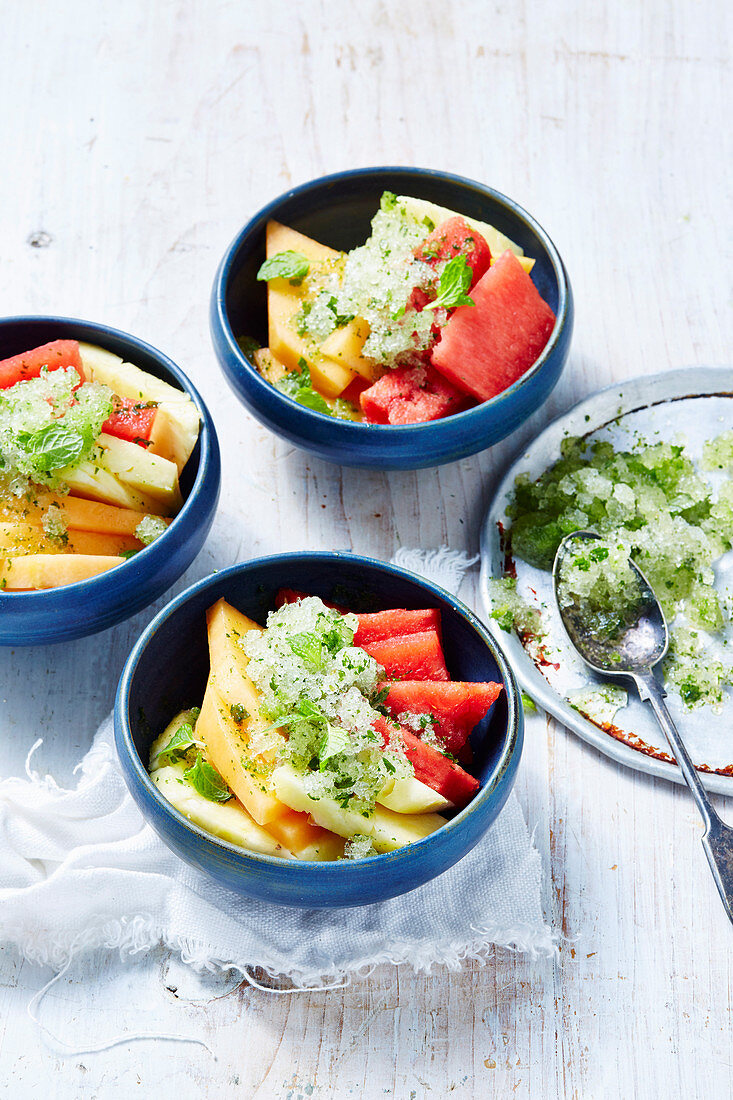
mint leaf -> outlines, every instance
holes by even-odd
[[[47,472],[65,467],[75,461],[87,449],[89,444],[83,433],[74,429],[66,427],[59,423],[51,423],[32,433],[19,432],[17,437],[18,441],[27,454],[32,455],[39,470]]]
[[[298,252],[288,250],[276,254],[262,264],[257,274],[257,281],[269,281],[276,278],[282,278],[300,281],[308,274],[310,263],[306,256]]]
[[[338,301],[335,295],[331,295],[327,303],[327,307],[333,315],[335,324],[337,328],[343,327],[353,320],[355,315],[353,313],[339,314],[338,309]]]
[[[287,637],[287,642],[291,649],[304,663],[312,671],[320,671],[323,667],[323,646],[321,638],[316,633],[302,632]]]
[[[298,403],[315,411],[328,415],[332,415],[329,406],[323,397],[313,389],[309,369],[305,360],[301,358],[298,363],[299,371],[290,371],[281,379],[275,385],[281,392],[292,398]]]
[[[533,712],[537,712],[537,707],[533,699],[529,695],[522,691],[521,696],[523,705],[526,710]]]
[[[463,305],[475,306],[475,302],[465,293],[470,287],[473,275],[471,267],[467,264],[466,256],[462,254],[449,260],[441,274],[438,295],[435,300],[428,304],[423,308],[432,310],[440,307],[450,309]]]
[[[349,747],[350,739],[348,731],[342,727],[329,723],[326,729],[325,736],[319,751],[319,758],[322,769],[323,764],[330,759],[343,752]]]
[[[167,744],[157,754],[155,760],[156,765],[167,760],[169,762],[183,755],[191,746],[195,744],[194,732],[192,726],[187,723],[183,723],[175,732]]]
[[[261,342],[250,336],[242,336],[236,338],[236,342],[243,354],[248,358],[252,358],[255,352],[261,348]]]
[[[331,411],[327,403],[323,397],[313,389],[302,388],[298,393],[295,399],[298,403],[314,411],[327,415],[331,415]]]
[[[204,760],[201,754],[197,754],[195,764],[184,772],[184,777],[202,797],[215,802],[225,802],[231,799],[232,795],[224,781],[214,767]]]

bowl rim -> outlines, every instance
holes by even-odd
[[[162,811],[201,840],[248,864],[275,869],[297,868],[296,873],[315,874],[320,869],[328,869],[330,873],[347,873],[349,869],[374,865],[376,861],[401,862],[427,850],[437,838],[459,828],[489,800],[506,772],[516,751],[522,744],[522,707],[520,689],[510,665],[500,645],[472,611],[448,591],[408,570],[370,557],[345,551],[305,551],[268,555],[241,562],[203,578],[178,595],[156,615],[137,640],[122,670],[114,704],[115,732],[118,754],[121,740],[136,779]],[[432,834],[395,850],[361,860],[316,861],[291,859],[253,852],[217,837],[196,825],[176,809],[162,794],[152,781],[132,739],[129,718],[129,700],[131,685],[147,643],[166,620],[175,614],[181,606],[209,587],[216,588],[217,584],[244,571],[279,562],[285,566],[296,558],[300,561],[347,560],[372,567],[417,584],[429,594],[443,600],[478,633],[497,664],[507,697],[507,723],[504,745],[490,779],[464,808]]]
[[[572,299],[569,282],[564,263],[553,241],[535,218],[516,201],[480,181],[437,169],[393,165],[350,169],[315,178],[288,190],[269,202],[250,218],[228,246],[216,272],[212,293],[217,324],[237,365],[254,384],[256,391],[274,396],[274,400],[290,411],[296,410],[307,419],[316,418],[314,424],[325,423],[348,436],[352,433],[363,434],[365,430],[387,438],[405,434],[438,429],[445,424],[464,425],[469,418],[497,410],[534,379],[555,350],[569,318]],[[245,238],[273,215],[285,201],[341,181],[389,173],[401,173],[417,178],[432,177],[477,190],[515,216],[524,221],[540,240],[549,256],[558,285],[558,305],[554,327],[542,352],[529,369],[507,389],[470,409],[433,421],[404,425],[380,425],[339,419],[300,405],[263,378],[239,347],[229,321],[226,299],[231,268]]]
[[[143,339],[104,323],[60,315],[30,314],[0,316],[0,332],[14,324],[59,324],[82,327],[101,336],[110,335],[125,343],[132,349],[144,352],[164,366],[194,403],[198,411],[200,420],[199,431],[200,453],[198,466],[192,487],[180,510],[170,523],[165,533],[121,564],[94,577],[53,588],[34,591],[0,591],[0,610],[5,601],[12,600],[14,604],[22,603],[39,614],[58,597],[59,593],[72,593],[82,599],[99,597],[110,583],[110,577],[119,577],[119,569],[127,569],[128,579],[136,566],[139,572],[142,564],[153,566],[152,557],[161,558],[166,555],[172,541],[172,532],[177,532],[197,501],[208,476],[217,444],[215,429],[209,412],[199,392],[187,376],[170,357]]]

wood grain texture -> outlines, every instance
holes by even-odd
[[[551,417],[610,380],[686,365],[727,362],[731,336],[724,230],[730,222],[728,8],[721,0],[647,0],[640,4],[458,0],[210,2],[187,0],[43,3],[0,0],[0,130],[4,161],[0,181],[0,285],[4,313],[56,312],[108,321],[166,350],[195,379],[219,427],[225,470],[221,509],[206,548],[177,588],[234,561],[275,550],[345,547],[386,558],[400,545],[451,546],[473,552],[493,481],[507,459]],[[50,974],[0,955],[0,1095],[101,1098],[173,1092],[179,1098],[234,1096],[282,1100],[340,1097],[573,1098],[726,1097],[732,1095],[731,935],[704,862],[696,814],[685,791],[621,769],[550,722],[527,743],[517,790],[546,865],[545,911],[566,937],[556,962],[497,952],[485,965],[421,976],[384,967],[342,991],[275,998],[223,976],[199,978],[164,953],[124,963],[100,956],[79,964],[51,990],[40,1011],[46,1027],[79,1048],[131,1030],[199,1036],[211,1049],[159,1041],[120,1045],[105,1054],[64,1055],[42,1039],[24,1007]],[[484,181],[520,200],[548,230],[566,260],[576,295],[577,323],[568,369],[549,401],[516,436],[482,455],[443,469],[400,474],[337,470],[274,438],[238,407],[218,372],[207,333],[207,300],[218,258],[242,223],[276,193],[323,172],[387,162],[446,168]],[[0,652],[0,727],[4,773],[19,772],[33,739],[45,738],[37,765],[65,781],[113,699],[119,669],[154,607],[104,635],[55,648]]]

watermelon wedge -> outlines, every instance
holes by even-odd
[[[385,669],[388,679],[402,679],[432,681],[440,680],[447,681],[449,677],[438,632],[434,629],[398,637],[385,638],[370,642],[361,642],[362,648],[374,658]]]
[[[80,383],[84,381],[83,371],[78,340],[55,340],[18,355],[0,361],[0,389],[6,389],[18,382],[38,377],[44,365],[50,371],[61,368],[72,367],[79,373]]]
[[[497,683],[475,683],[452,681],[412,681],[402,680],[390,684],[384,702],[387,709],[396,717],[405,712],[431,715],[435,722],[435,731],[449,752],[457,754],[465,743],[476,724],[486,715],[502,690],[502,685]]]
[[[430,630],[434,630],[441,634],[440,612],[436,609],[413,610],[401,609],[392,609],[379,612],[356,615],[359,623],[354,639],[354,645],[359,646],[386,638],[403,636]]]
[[[115,411],[105,422],[102,427],[103,432],[124,440],[137,443],[145,447],[149,441],[158,407],[153,403],[146,403],[137,402],[133,399],[117,397],[115,401]]]
[[[456,309],[441,330],[440,340],[431,353],[432,364],[450,383],[481,401],[488,400],[508,388],[532,366],[543,350],[554,328],[555,315],[513,253],[505,251],[470,290],[475,306],[461,306]]]
[[[367,423],[400,425],[432,421],[463,410],[471,403],[467,396],[427,363],[413,367],[400,367],[388,371],[360,395],[360,405]]]
[[[399,731],[407,757],[412,764],[416,778],[447,799],[459,808],[468,803],[480,787],[479,781],[450,759],[433,747],[422,742],[414,733],[403,726],[399,726]],[[379,719],[374,725],[387,742],[395,727],[384,719]]]

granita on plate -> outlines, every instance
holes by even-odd
[[[207,613],[210,671],[202,706],[179,713],[150,747],[150,777],[164,796],[195,825],[252,852],[304,860],[358,859],[394,850],[426,837],[446,823],[444,815],[466,806],[479,788],[479,781],[456,759],[469,760],[468,736],[491,708],[502,689],[501,684],[452,682],[443,654],[440,611],[395,609],[359,616],[303,593],[282,589],[264,628],[221,599]]]
[[[527,475],[516,479],[513,499],[507,511],[512,521],[507,536],[508,553],[540,569],[550,570],[562,537],[578,530],[591,530],[604,540],[580,554],[572,573],[572,589],[594,605],[601,617],[604,600],[629,578],[628,557],[637,564],[659,599],[670,628],[670,651],[664,663],[665,682],[689,708],[706,704],[719,708],[733,679],[728,645],[731,627],[730,598],[717,590],[714,564],[733,546],[733,432],[729,430],[706,444],[698,467],[679,443],[662,442],[619,451],[608,441],[568,438],[563,442],[561,458],[533,482]],[[509,576],[491,582],[492,614],[505,628],[536,635],[542,631],[541,612],[528,606],[516,593],[516,581]]]
[[[464,410],[498,395],[520,378],[539,358],[555,326],[554,312],[541,297],[530,276],[534,261],[494,227],[423,200],[385,192],[365,243],[346,253],[337,251],[273,220],[266,227],[266,256],[257,277],[267,283],[268,347],[261,348],[244,336],[239,342],[264,378],[300,404],[327,415],[374,424],[405,425],[435,420]]]

